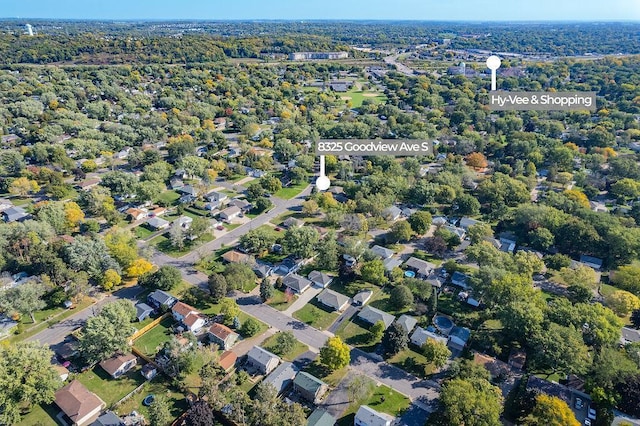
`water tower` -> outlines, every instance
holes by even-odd
[[[464,76],[466,76],[466,63],[462,62],[460,64],[460,74]]]
[[[34,36],[34,34],[32,26],[30,24],[26,24],[26,30],[28,35],[30,36]]]

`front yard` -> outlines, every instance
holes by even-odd
[[[175,257],[181,257],[214,239],[213,235],[209,233],[204,234],[197,239],[185,245],[183,249],[178,249],[172,246],[167,232],[166,233],[155,237],[149,241],[150,244],[156,246],[157,249],[170,256]]]
[[[268,300],[267,304],[272,307],[280,311],[284,311],[293,304],[297,297],[295,295],[291,295],[289,299],[287,299],[287,295],[282,291],[274,288],[273,294],[272,298]]]
[[[387,360],[387,362],[400,368],[407,372],[423,378],[435,373],[435,367],[430,363],[427,360],[423,355],[409,348],[407,348],[391,358]]]
[[[339,316],[339,314],[335,312],[330,312],[321,307],[317,300],[315,298],[299,310],[293,313],[293,317],[319,330],[324,330],[331,326]]]
[[[337,423],[338,426],[350,426],[354,424],[355,413],[361,405],[366,405],[377,411],[389,414],[397,417],[409,407],[411,403],[408,398],[385,385],[379,385],[371,394],[364,398],[351,404]]]
[[[300,355],[308,351],[310,347],[298,341],[296,343],[292,350],[279,356],[286,361],[292,361]],[[277,351],[277,344],[276,340],[277,333],[265,340],[261,345],[265,349],[271,352]]]
[[[369,331],[360,325],[355,322],[351,321],[344,321],[336,331],[336,335],[340,336],[343,341],[348,344],[353,346],[360,347],[365,347],[371,345],[369,341]]]

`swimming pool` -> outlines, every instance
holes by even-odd
[[[404,277],[411,278],[415,278],[416,275],[414,271],[405,271],[404,275],[406,276]]]

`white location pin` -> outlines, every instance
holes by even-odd
[[[492,55],[487,59],[486,63],[487,67],[491,70],[491,90],[496,92],[497,88],[497,70],[501,65],[501,60],[498,56]]]
[[[330,186],[330,179],[326,176],[325,171],[325,157],[324,155],[320,155],[320,175],[317,179],[316,182],[316,186],[319,191],[326,191]]]

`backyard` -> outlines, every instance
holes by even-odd
[[[134,347],[147,356],[152,357],[158,352],[158,350],[164,343],[169,341],[172,335],[171,328],[174,322],[173,318],[167,317],[161,321],[161,322],[139,338],[135,340]]]
[[[410,400],[403,395],[384,385],[380,385],[370,394],[366,397],[351,404],[337,423],[338,426],[350,426],[354,424],[355,413],[361,405],[366,405],[377,411],[389,414],[397,417],[410,406]]]
[[[99,366],[95,366],[92,370],[89,370],[77,376],[78,380],[87,387],[87,389],[96,394],[106,403],[108,408],[146,381],[140,372],[141,367],[137,366],[119,378],[115,380]]]
[[[172,415],[175,419],[188,408],[186,400],[184,396],[179,390],[175,389],[168,379],[163,376],[159,375],[151,381],[147,382],[140,391],[124,402],[115,408],[115,412],[119,415],[125,415],[130,413],[136,411],[144,416],[148,419],[148,408],[142,404],[143,399],[150,394],[157,396],[162,395],[166,397]]]

